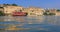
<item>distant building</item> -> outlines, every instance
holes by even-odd
[[[0,11],[4,11],[4,7],[0,7]]]
[[[47,9],[46,11],[47,15],[56,15],[56,11],[57,13],[56,9]]]
[[[0,4],[0,11],[4,11],[4,5]]]
[[[0,4],[0,7],[4,7],[4,5],[2,4]]]
[[[60,16],[60,12],[56,12],[56,16]]]
[[[0,4],[0,7],[10,6],[9,5],[5,4]]]
[[[22,10],[23,8],[24,7],[16,6],[7,6],[5,7],[4,8],[4,13],[9,14],[11,14],[16,11],[16,12]]]
[[[56,9],[50,9],[49,12],[52,13],[56,13]]]
[[[0,6],[0,11],[4,11],[5,14],[9,14],[10,15],[14,12],[22,12],[20,11],[25,12],[29,13],[28,14],[28,16],[39,16],[44,15],[42,14],[46,11],[44,9],[36,7],[31,7],[25,8],[21,6],[17,6],[7,5],[7,7],[4,3],[3,5],[0,5],[1,7]]]
[[[28,13],[28,16],[39,16],[43,15],[44,9],[40,8],[32,7],[30,7],[23,10],[24,11]]]

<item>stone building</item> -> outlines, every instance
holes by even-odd
[[[4,13],[10,15],[14,12],[16,11],[17,13],[17,11],[20,12],[20,11],[28,13],[28,16],[39,16],[43,15],[43,13],[45,10],[41,8],[33,7],[23,8],[25,7],[19,6],[5,6],[4,9]]]
[[[4,12],[2,11],[4,11],[4,7],[0,7],[0,11]]]
[[[56,12],[56,16],[60,16],[60,12]]]
[[[44,9],[40,8],[32,7],[28,7],[30,8],[25,8],[23,11],[28,13],[28,16],[39,16],[43,15]]]
[[[0,11],[4,11],[4,5],[0,4]]]
[[[22,10],[24,8],[20,6],[7,6],[5,7],[4,8],[4,13],[9,14],[11,14],[16,11],[16,12]]]
[[[50,9],[49,12],[52,13],[56,13],[56,9]]]

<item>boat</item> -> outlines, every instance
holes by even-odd
[[[12,16],[27,16],[27,13],[25,12],[14,12],[13,11]]]

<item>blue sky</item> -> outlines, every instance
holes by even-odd
[[[14,3],[19,5],[20,6],[27,7],[31,6],[44,8],[59,8],[60,10],[60,0],[0,0],[0,4],[5,4],[3,3],[8,4],[13,4]]]

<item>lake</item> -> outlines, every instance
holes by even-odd
[[[0,16],[0,29],[6,29],[10,27],[15,26],[17,28],[22,28],[19,30],[0,30],[0,32],[60,32],[60,16],[14,16],[16,17],[10,16]]]

